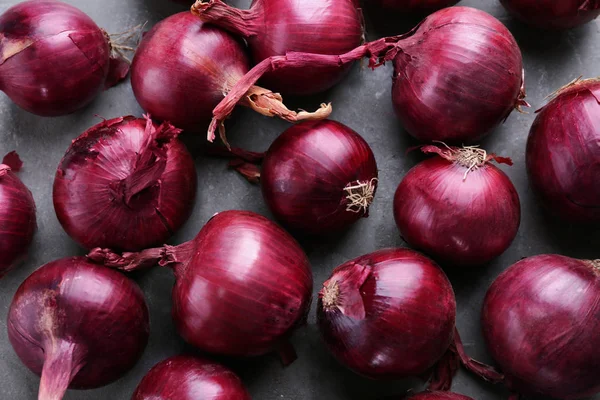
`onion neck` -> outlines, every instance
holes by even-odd
[[[39,389],[38,400],[61,400],[68,388],[73,378],[81,369],[84,365],[83,359],[80,354],[77,344],[60,339],[52,342],[50,346],[45,349],[45,357]]]
[[[346,211],[354,213],[362,213],[364,217],[368,217],[368,209],[373,201],[378,181],[377,177],[367,181],[360,181],[358,180],[347,184],[344,189],[346,193]]]
[[[263,14],[263,7],[262,0],[255,0],[249,10],[242,10],[228,5],[220,0],[197,0],[191,7],[192,14],[196,15],[204,22],[212,24],[224,29],[236,35],[246,38],[254,36],[258,33],[259,24],[262,20]]]

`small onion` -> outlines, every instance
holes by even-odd
[[[425,13],[431,13],[440,9],[451,6],[459,2],[459,0],[367,0],[367,2],[387,11],[406,13],[416,13],[420,14]]]
[[[139,46],[133,61],[131,81],[135,97],[143,109],[157,119],[170,122],[182,129],[194,131],[205,128],[211,118],[211,111],[236,83],[248,71],[249,63],[243,44],[225,31],[203,23],[189,12],[183,12],[171,16],[155,25],[144,37]],[[239,103],[267,116],[277,116],[292,122],[308,118],[325,118],[331,111],[331,106],[324,105],[316,114],[305,112],[296,113],[289,110],[283,105],[281,96],[268,90],[253,85],[243,94],[244,100]],[[213,126],[209,135],[210,142],[214,139],[217,126]]]
[[[505,375],[505,382],[511,390],[527,395],[541,395],[563,400],[583,399],[600,392],[600,336],[597,332],[600,328],[600,260],[592,261],[580,260],[558,255],[539,255],[521,260],[502,273],[491,286],[486,295],[482,312],[483,334],[492,355]]]
[[[254,61],[259,62],[273,56],[280,56],[291,51],[333,55],[342,54],[358,46],[364,38],[362,13],[356,0],[253,0],[250,10],[242,10],[229,6],[220,0],[198,0],[192,7],[192,12],[205,22],[218,26],[246,39]],[[294,70],[279,71],[265,75],[263,80],[268,87],[276,91],[288,94],[303,95],[314,94],[330,88],[340,81],[350,67],[339,68],[335,66],[324,68],[308,66]]]
[[[312,275],[308,259],[296,241],[280,227],[264,217],[252,212],[242,211],[225,211],[217,214],[204,226],[195,239],[178,246],[170,246],[119,255],[107,249],[94,249],[87,257],[112,268],[130,271],[149,267],[157,264],[173,268],[177,280],[172,293],[173,301],[173,317],[178,331],[187,342],[206,352],[237,356],[256,356],[280,349],[285,362],[291,362],[294,356],[286,341],[297,325],[304,322],[310,305],[312,289]]]
[[[531,128],[527,144],[526,160],[530,183],[545,207],[558,217],[571,222],[600,222],[600,79],[575,81],[558,91],[553,99],[540,110]]]
[[[85,13],[74,7],[65,3],[53,0],[30,0],[18,4],[5,11],[0,17],[0,90],[4,91],[10,99],[27,111],[41,116],[55,116],[69,114],[85,106],[93,100],[102,89],[113,86],[127,75],[130,66],[123,57],[111,57],[111,52],[119,47],[111,42],[109,35],[95,24]]]
[[[344,229],[362,217],[368,216],[368,209],[373,200],[377,186],[377,165],[372,151],[364,139],[357,133],[339,122],[328,120],[303,122],[289,128],[274,141],[267,152],[260,171],[245,164],[237,164],[237,169],[251,181],[260,177],[263,196],[269,208],[278,220],[291,229],[313,234],[326,234]]]
[[[251,400],[250,396],[240,380],[235,373],[220,364],[201,358],[181,355],[168,358],[153,367],[142,380],[136,389],[131,400],[245,400]]]
[[[2,257],[0,261],[0,278],[4,275],[21,260],[24,258],[31,243],[36,229],[36,207],[31,193],[14,173],[20,170],[22,163],[17,153],[11,152],[5,156],[0,167],[0,253]]]
[[[82,246],[89,249],[100,246],[133,251],[164,243],[188,218],[193,207],[197,184],[194,161],[184,145],[177,137],[181,131],[166,123],[159,126],[153,123],[148,116],[141,118],[126,116],[99,123],[74,140],[61,161],[55,177],[53,197],[56,214],[65,231]]]
[[[316,70],[327,67],[343,68],[353,61],[370,56],[370,67],[376,67],[387,61],[393,61],[394,67],[392,98],[395,110],[406,130],[413,136],[422,141],[439,141],[462,144],[479,139],[506,119],[515,108],[528,105],[524,100],[524,75],[521,52],[513,36],[503,24],[492,16],[482,11],[467,7],[450,7],[433,13],[407,34],[380,39],[360,46],[344,54],[331,56],[327,55],[292,52],[266,59],[258,64],[243,77],[213,111],[213,128],[223,123],[236,104],[243,99],[246,92],[264,74],[276,71],[292,71],[304,68]]]
[[[499,0],[502,4],[510,13],[524,22],[540,28],[549,29],[569,29],[589,22],[596,18],[600,13],[600,0],[594,0]]]
[[[41,376],[38,400],[61,400],[67,388],[90,389],[106,385],[121,377],[137,362],[147,344],[149,333],[149,320],[148,309],[141,291],[135,283],[120,273],[93,264],[82,257],[71,257],[50,262],[32,273],[19,287],[12,301],[8,314],[8,336],[15,351],[23,363],[32,371]]]
[[[423,251],[436,259],[458,265],[479,265],[490,261],[504,252],[510,245],[517,233],[520,223],[520,204],[518,194],[510,179],[499,169],[490,163],[493,161],[512,165],[512,160],[490,154],[477,147],[440,147],[431,145],[421,148],[424,153],[437,153],[435,157],[425,160],[410,170],[397,188],[394,199],[394,215],[396,223],[404,240],[412,246]]]
[[[420,376],[436,365],[448,351],[454,339],[456,310],[456,303],[452,287],[443,271],[431,259],[411,250],[398,248],[382,250],[353,259],[336,268],[319,293],[317,312],[318,324],[323,337],[329,349],[340,362],[357,373],[372,378],[398,379],[413,376]]]

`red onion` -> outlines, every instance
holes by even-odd
[[[152,123],[149,117],[141,118],[126,116],[99,123],[74,140],[61,161],[55,177],[53,198],[57,216],[66,232],[77,242],[87,249],[100,246],[133,251],[164,243],[188,218],[193,207],[196,190],[196,175],[194,161],[182,142],[177,137],[181,131],[166,123],[159,126]]]
[[[319,293],[317,313],[319,327],[329,349],[342,364],[362,375],[372,378],[401,378],[420,375],[428,371],[447,353],[454,339],[456,308],[455,298],[451,285],[444,273],[434,262],[422,255],[411,250],[398,248],[382,250],[356,258],[336,268]]]
[[[137,361],[145,348],[149,334],[149,321],[148,310],[142,292],[136,284],[122,274],[93,264],[81,256],[57,260],[46,264],[34,272],[21,284],[14,297],[8,313],[8,336],[15,351],[23,363],[32,371],[41,376],[38,400],[60,400],[68,388],[89,389],[103,386],[123,376]]]
[[[589,22],[596,18],[600,13],[600,0],[562,0],[558,1],[554,0],[500,0],[504,7],[513,15],[523,21],[534,26],[546,29],[569,29]]]
[[[422,392],[410,397],[409,400],[473,400],[472,398],[462,395],[454,393],[446,392]]]
[[[600,260],[592,261],[579,260],[559,255],[540,255],[520,260],[499,276],[489,289],[485,299],[482,314],[483,333],[491,353],[505,375],[505,382],[513,391],[529,395],[541,395],[567,400],[586,398],[600,392],[600,337],[598,333],[600,317]]]
[[[136,270],[157,264],[173,268],[176,280],[173,292],[173,316],[177,329],[186,341],[206,352],[237,356],[252,356],[264,354],[276,350],[289,351],[287,339],[297,325],[305,320],[309,308],[312,290],[312,273],[306,256],[298,244],[288,233],[266,218],[255,213],[246,211],[227,211],[216,214],[202,229],[195,239],[178,246],[167,246],[138,253],[125,253],[121,256],[106,249],[95,249],[87,256],[97,262],[126,271]],[[288,362],[292,354],[283,353],[284,362]]]
[[[263,195],[271,211],[279,221],[292,229],[314,234],[326,234],[344,229],[362,217],[368,217],[368,209],[373,200],[377,186],[377,166],[372,150],[362,137],[350,128],[336,121],[325,120],[304,122],[289,128],[273,142],[266,154],[261,170],[246,163],[234,163],[237,169],[250,180],[254,181],[260,178]]]
[[[600,136],[600,79],[577,80],[558,91],[553,99],[539,111],[531,129],[527,145],[526,160],[531,185],[546,208],[556,215],[570,222],[600,222]]]
[[[198,0],[192,7],[192,12],[206,22],[214,24],[246,39],[255,62],[260,62],[272,56],[281,56],[290,51],[335,55],[344,53],[359,45],[364,38],[362,13],[356,0],[253,0],[250,10],[242,10],[229,6],[220,0]],[[264,80],[267,86],[283,93],[301,95],[314,94],[330,88],[340,81],[349,69],[349,65],[340,69],[335,66],[321,68],[309,67],[276,72],[265,75]]]
[[[443,8],[451,6],[459,2],[459,0],[370,0],[368,1],[387,11],[406,13],[430,13]]]
[[[139,46],[132,64],[132,87],[135,95],[142,108],[157,119],[169,121],[176,126],[186,130],[196,130],[204,127],[210,120],[212,110],[225,95],[248,70],[249,61],[242,44],[227,33],[213,26],[205,25],[189,12],[182,12],[169,17],[155,25],[144,37]],[[317,118],[325,118],[331,111],[331,107],[326,105],[314,114],[306,112],[295,113],[289,110],[283,105],[281,96],[257,86],[251,86],[242,95],[245,99],[241,103],[264,115],[277,116],[292,122],[304,119]],[[209,136],[210,141],[214,140],[215,125]]]
[[[251,400],[250,396],[240,380],[231,370],[217,363],[201,358],[180,355],[168,358],[154,366],[143,379],[138,386],[131,400],[198,400],[202,399],[219,400]]]
[[[392,98],[395,109],[406,130],[419,140],[458,143],[472,142],[481,137],[508,117],[512,109],[526,106],[521,52],[512,35],[502,23],[485,12],[467,7],[449,7],[430,15],[410,32],[404,35],[379,39],[361,46],[345,54],[333,56],[292,52],[266,59],[257,65],[244,76],[213,111],[212,129],[221,124],[252,85],[266,72],[333,67],[342,68],[355,60],[369,55],[371,67],[375,67],[393,59],[394,67]]]
[[[510,159],[489,154],[477,147],[440,147],[432,145],[421,148],[424,153],[437,153],[436,157],[425,160],[410,170],[397,188],[394,199],[394,215],[396,223],[404,240],[410,245],[421,250],[437,259],[457,265],[479,265],[490,261],[504,252],[510,245],[517,233],[520,222],[520,204],[518,194],[510,179],[499,169],[490,163],[493,161],[513,165]]]
[[[93,100],[103,88],[112,87],[128,74],[129,65],[119,54],[121,46],[112,44],[109,35],[95,24],[85,13],[70,5],[54,0],[30,0],[18,4],[10,8],[0,16],[0,89],[22,108],[32,113],[44,116],[56,116],[71,113],[85,106]],[[117,56],[110,56],[113,51]]]
[[[2,257],[0,261],[0,278],[24,258],[31,243],[36,229],[36,207],[31,193],[14,173],[20,170],[22,163],[17,153],[13,151],[5,156],[0,167],[0,253]]]

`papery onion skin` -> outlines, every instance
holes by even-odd
[[[176,279],[172,294],[173,302],[173,319],[180,334],[187,342],[206,352],[235,356],[256,356],[279,350],[285,364],[289,363],[294,356],[289,349],[287,339],[298,325],[305,323],[310,304],[312,291],[312,274],[307,257],[294,238],[277,225],[261,215],[247,211],[232,210],[218,213],[210,219],[194,239],[178,246],[170,246],[119,255],[107,249],[95,249],[88,254],[89,258],[110,267],[131,271],[149,267],[157,264],[173,268]]]
[[[547,254],[526,258],[516,263],[499,276],[489,289],[485,298],[482,313],[483,334],[491,354],[505,375],[506,382],[512,390],[527,395],[543,395],[562,400],[568,400],[586,398],[600,392],[600,383],[598,376],[600,369],[600,338],[598,334],[598,322],[600,318],[600,259],[595,262],[575,259],[559,255]]]
[[[2,256],[0,260],[0,278],[16,265],[25,255],[33,239],[36,228],[36,209],[34,200],[30,191],[14,173],[19,170],[22,164],[16,153],[12,152],[7,155],[0,166],[0,252]]]
[[[131,83],[136,98],[142,108],[156,119],[169,121],[178,128],[194,131],[205,128],[211,118],[212,110],[227,92],[227,88],[234,85],[248,70],[249,62],[242,44],[231,35],[215,27],[204,24],[189,12],[182,12],[169,17],[155,25],[144,37],[137,49],[132,65],[131,74]]]
[[[290,51],[332,55],[341,54],[351,50],[360,44],[363,39],[363,17],[356,0],[253,0],[250,10],[238,10],[226,5],[219,0],[210,0],[207,4],[202,1],[197,1],[192,10],[204,21],[221,27],[246,38],[253,60],[257,63],[272,56],[283,55]],[[317,68],[309,66],[293,70],[279,71],[265,75],[262,82],[273,91],[295,95],[307,95],[321,92],[334,86],[345,76],[350,68],[322,67]]]
[[[0,89],[22,108],[32,113],[43,116],[55,116],[69,114],[89,104],[104,88],[114,85],[128,73],[128,67],[124,65],[124,60],[116,58],[111,59],[111,47],[107,34],[94,23],[85,13],[70,5],[55,0],[33,0],[20,3],[6,10],[0,17]]]
[[[392,90],[392,98],[395,111],[407,132],[422,142],[439,141],[459,144],[470,143],[479,139],[507,118],[523,96],[523,68],[521,52],[513,36],[501,22],[485,12],[467,7],[450,7],[436,12],[425,19],[411,37],[405,40],[394,60],[394,80]]]
[[[235,373],[222,365],[199,357],[181,355],[168,358],[154,366],[144,377],[136,389],[131,400],[200,400],[204,399],[217,400],[251,400],[250,396],[240,380]]]
[[[53,193],[54,205],[58,219],[67,233],[82,246],[89,249],[99,246],[131,251],[139,250],[164,243],[188,218],[193,208],[197,182],[194,161],[184,144],[176,137],[180,131],[167,124],[159,126],[146,118],[127,116],[101,122],[87,130],[72,143],[60,163],[55,177]],[[135,175],[144,171],[149,172],[152,176]],[[148,156],[147,163],[142,160],[142,151]]]
[[[524,22],[533,26],[545,29],[569,29],[590,22],[600,15],[600,1],[596,0],[563,0],[559,1],[551,0],[500,0],[503,6],[514,16]]]
[[[594,79],[575,82],[563,89],[545,106],[540,110],[531,128],[527,144],[526,161],[530,184],[547,210],[566,221],[578,223],[591,223],[600,222],[600,80]]]
[[[121,377],[137,362],[147,343],[149,332],[149,321],[148,310],[142,292],[136,284],[122,274],[93,264],[81,256],[53,261],[36,270],[21,284],[14,297],[8,313],[8,336],[15,351],[21,360],[31,371],[41,376],[39,400],[50,400],[61,399],[67,388],[89,389],[103,386]]]
[[[374,155],[366,141],[357,133],[339,122],[328,120],[303,122],[289,128],[272,143],[262,165],[260,178],[263,196],[270,209],[278,220],[290,228],[313,234],[325,234],[341,230],[368,214],[368,207],[373,199],[377,185],[377,167]],[[366,207],[356,206],[348,207],[352,204],[349,199],[350,192],[357,192],[366,202]],[[360,189],[344,189],[360,185]]]
[[[423,392],[412,396],[407,400],[473,400],[472,398],[462,395],[454,393],[446,392]]]
[[[319,294],[317,310],[317,320],[322,335],[330,351],[345,366],[362,375],[372,378],[396,379],[421,375],[436,364],[448,349],[454,337],[456,306],[453,290],[443,271],[430,259],[412,250],[398,248],[382,250],[359,257],[337,267]]]
[[[415,13],[419,14],[426,13],[430,13],[446,7],[452,6],[461,0],[373,0],[368,2],[387,11],[407,13]]]
[[[402,237],[410,245],[441,261],[457,266],[471,266],[485,264],[503,253],[510,245],[516,236],[520,223],[520,201],[516,189],[506,174],[488,161],[484,161],[480,167],[469,171],[469,167],[456,160],[450,160],[438,155],[424,161],[410,170],[398,186],[394,198],[394,217]]]

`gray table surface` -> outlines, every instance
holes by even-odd
[[[142,111],[134,97],[128,81],[103,93],[88,107],[72,115],[52,119],[34,116],[18,108],[4,94],[0,94],[0,153],[16,149],[26,165],[20,177],[33,193],[38,209],[38,230],[27,262],[0,281],[0,400],[37,399],[38,378],[21,364],[8,342],[6,331],[6,314],[13,295],[20,283],[39,266],[54,259],[85,253],[63,231],[54,213],[52,202],[52,183],[56,167],[72,139],[100,120],[95,115],[110,118],[128,114],[141,115]],[[405,149],[414,144],[394,116],[390,98],[391,65],[372,72],[357,65],[342,83],[327,93],[307,99],[290,99],[291,105],[307,108],[316,107],[323,99],[334,103],[333,119],[343,122],[364,136],[374,151],[380,169],[379,188],[368,219],[363,219],[340,237],[324,240],[301,239],[313,266],[315,295],[334,267],[349,259],[384,247],[405,246],[398,234],[391,212],[394,191],[405,173],[423,157],[416,154],[405,155]],[[522,205],[522,222],[517,238],[506,252],[487,266],[476,269],[447,271],[455,289],[458,305],[457,324],[468,352],[482,361],[491,362],[481,335],[479,321],[481,304],[488,286],[504,269],[521,258],[542,253],[558,253],[581,258],[599,258],[600,230],[560,224],[543,214],[532,195],[525,172],[524,157],[527,134],[535,115],[530,114],[514,114],[481,143],[486,149],[513,158],[515,166],[502,168],[510,177],[518,190]],[[355,375],[342,367],[328,354],[317,329],[313,304],[308,325],[297,332],[292,339],[300,358],[285,370],[274,355],[248,360],[226,360],[239,374],[256,400],[294,399],[350,399],[370,400],[382,395],[402,393],[411,387],[421,388],[419,380],[377,383]],[[545,96],[578,76],[600,76],[600,20],[562,34],[539,33],[512,20],[496,0],[465,0],[459,4],[480,8],[497,17],[511,29],[522,49],[525,64],[528,99],[534,110],[544,104]],[[157,268],[134,276],[146,295],[151,313],[151,334],[149,344],[139,363],[124,377],[111,385],[91,391],[69,391],[65,399],[129,399],[139,381],[154,364],[172,355],[191,350],[176,333],[170,317],[173,276],[170,270]],[[246,209],[270,216],[258,189],[227,169],[223,161],[197,157],[199,190],[193,215],[170,242],[177,243],[193,238],[208,218],[216,212],[229,209]],[[117,32],[145,21],[151,24],[185,8],[165,0],[67,0],[88,14],[107,31]],[[264,150],[288,125],[284,122],[265,118],[240,109],[227,125],[231,142],[257,150]],[[505,400],[509,393],[481,382],[461,371],[455,379],[454,391],[482,400]],[[390,33],[400,33],[408,24],[400,23],[375,25],[367,14],[369,40]],[[191,151],[196,153],[202,137],[187,137]],[[18,1],[0,1],[1,12]],[[235,0],[232,4],[247,7],[248,1]]]

